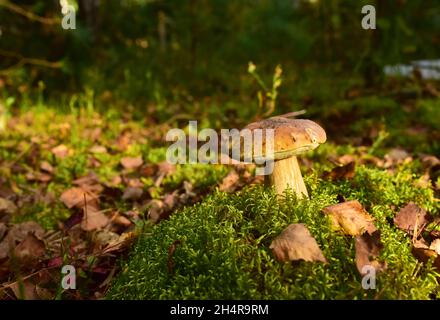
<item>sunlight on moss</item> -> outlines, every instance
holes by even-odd
[[[217,192],[206,199],[200,204],[181,210],[154,228],[152,234],[143,236],[135,247],[129,259],[122,263],[122,271],[115,281],[108,295],[109,299],[363,299],[426,299],[437,289],[436,274],[430,265],[422,265],[412,256],[409,238],[388,221],[400,206],[409,201],[414,201],[437,216],[438,208],[431,190],[417,187],[411,184],[412,175],[411,168],[403,166],[395,176],[383,171],[360,166],[353,181],[333,183],[322,181],[312,174],[305,179],[311,192],[311,200],[297,201],[293,194],[287,193],[285,200],[278,201],[272,192],[261,187],[247,188],[236,194]],[[338,194],[350,199],[358,199],[376,219],[375,223],[381,233],[384,246],[380,258],[388,264],[387,270],[378,275],[377,290],[364,290],[361,286],[361,278],[355,266],[354,255],[354,239],[331,230],[330,221],[320,212],[323,207],[336,203]],[[299,262],[282,264],[275,261],[268,247],[273,239],[290,223],[305,223],[320,246],[329,264]],[[175,240],[181,240],[173,257],[175,263],[174,274],[167,272],[168,249]]]

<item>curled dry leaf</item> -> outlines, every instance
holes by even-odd
[[[326,263],[328,262],[325,258],[316,241],[312,236],[307,228],[304,224],[291,224],[285,229],[284,229],[280,235],[274,239],[270,246],[270,248],[278,261],[282,262],[289,261],[298,260],[311,261],[309,262],[318,261]]]
[[[335,230],[342,230],[346,234],[353,236],[357,236],[361,235],[365,232],[371,234],[377,230],[373,223],[374,219],[368,213],[357,200],[353,200],[325,207],[322,211],[326,214],[330,216],[333,226]]]
[[[364,268],[367,266],[373,267],[377,272],[383,271],[386,267],[386,263],[383,263],[376,260],[383,246],[380,241],[380,232],[377,230],[371,234],[367,233],[362,234],[361,236],[357,236],[355,240],[355,254],[356,266],[360,274],[363,275],[368,272]]]
[[[411,235],[413,235],[414,231],[417,229],[416,233],[420,233],[431,219],[431,218],[424,209],[421,208],[414,203],[410,202],[405,207],[401,208],[399,212],[394,219],[394,222],[397,227]]]
[[[139,168],[143,163],[142,157],[138,156],[140,157],[126,157],[122,158],[120,162],[122,166],[126,169],[131,170]]]
[[[426,263],[430,260],[432,259],[433,261],[434,266],[436,267],[438,272],[440,272],[440,257],[437,251],[438,247],[438,242],[434,243],[435,241],[431,244],[431,246],[426,243],[424,239],[420,239],[422,240],[416,240],[413,244],[412,252],[415,257],[420,261],[424,263]]]

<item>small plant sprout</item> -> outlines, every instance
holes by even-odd
[[[299,199],[304,198],[308,198],[308,193],[302,177],[299,165],[297,160],[297,156],[314,149],[326,141],[326,134],[323,128],[316,123],[310,120],[300,119],[291,119],[281,116],[279,117],[274,117],[249,124],[244,128],[252,131],[258,129],[263,129],[263,131],[270,129],[274,130],[273,155],[265,155],[263,149],[259,150],[254,150],[254,158],[261,156],[265,157],[269,161],[273,161],[273,171],[269,174],[265,175],[265,181],[266,185],[274,186],[277,194],[282,195],[286,189],[291,188],[296,194]]]

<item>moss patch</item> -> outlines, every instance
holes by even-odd
[[[412,166],[401,166],[395,175],[379,170],[362,166],[357,168],[355,178],[350,181],[332,183],[318,179],[316,174],[306,177],[306,183],[311,193],[312,200],[297,201],[292,194],[287,193],[284,200],[278,201],[271,190],[265,190],[260,186],[245,189],[236,194],[215,193],[196,206],[185,208],[154,228],[150,234],[144,234],[135,247],[129,259],[123,262],[122,271],[113,284],[108,294],[108,299],[359,299],[363,298],[396,299],[427,299],[437,291],[436,273],[430,265],[421,265],[411,254],[410,239],[393,225],[392,218],[403,204],[411,200],[429,211],[434,215],[438,215],[438,206],[430,189],[417,187],[412,183],[416,168]],[[386,261],[389,268],[378,276],[375,290],[364,290],[361,285],[361,278],[355,267],[354,239],[332,230],[330,222],[320,211],[325,206],[336,203],[338,195],[343,195],[347,200],[358,199],[376,219],[375,224],[381,232],[384,247],[379,260]],[[276,261],[268,248],[272,241],[289,223],[306,223],[330,264],[298,262],[282,264]],[[174,267],[171,273],[169,269],[168,248],[177,240],[181,241],[173,255]]]

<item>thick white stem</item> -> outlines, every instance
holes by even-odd
[[[302,177],[299,165],[297,159],[294,155],[293,157],[275,161],[273,171],[271,175],[267,176],[266,182],[275,187],[275,190],[278,195],[282,195],[286,189],[291,188],[297,195],[298,199],[309,198],[308,193]]]

